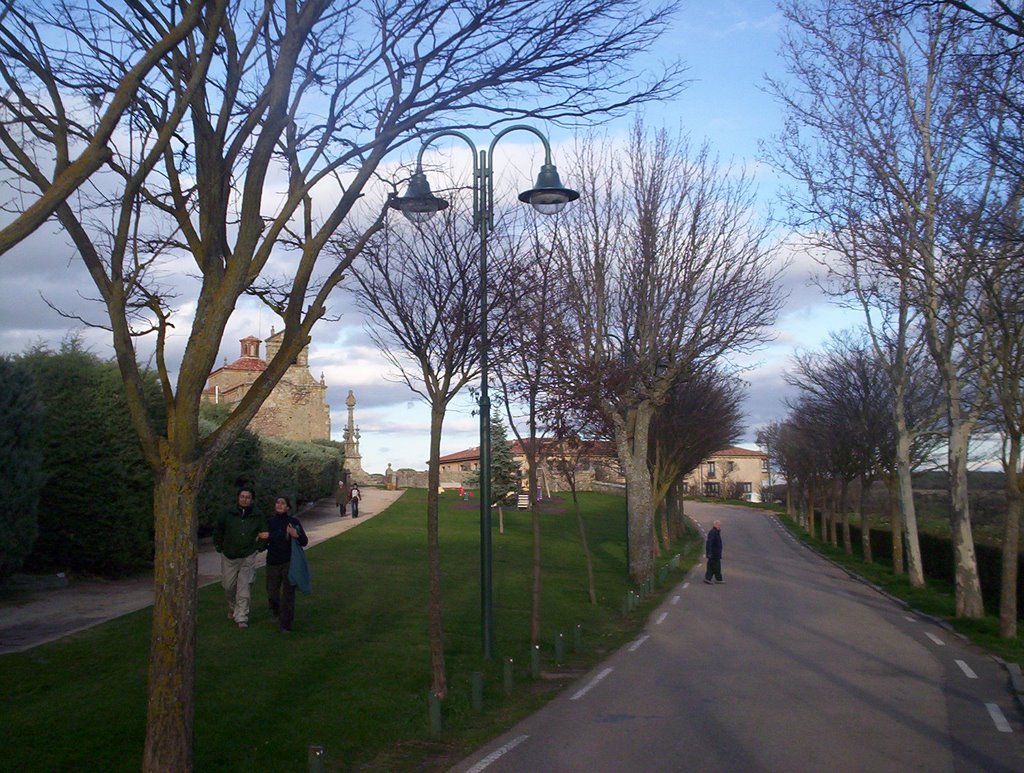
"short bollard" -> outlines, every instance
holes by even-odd
[[[472,707],[477,713],[483,710],[483,673],[478,671],[473,671],[471,677],[471,683]]]
[[[432,738],[437,739],[441,737],[442,731],[441,702],[439,697],[431,690],[428,694],[428,703],[430,726],[430,733]]]
[[[504,690],[506,695],[512,694],[513,688],[513,658],[507,657],[504,663]]]
[[[324,747],[317,745],[310,745],[308,748],[308,769],[309,773],[324,773],[325,769],[325,762]]]
[[[555,635],[554,641],[555,649],[555,659],[557,664],[560,665],[564,662],[565,646],[564,634],[560,632]]]
[[[538,679],[540,676],[540,650],[539,645],[533,645],[531,649],[531,674],[533,679]]]
[[[574,631],[573,649],[575,653],[581,653],[583,648],[582,641],[582,624],[576,624]]]

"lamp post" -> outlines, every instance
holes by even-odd
[[[487,249],[488,235],[494,224],[493,185],[493,152],[498,141],[511,132],[521,130],[534,134],[544,144],[545,160],[538,175],[535,187],[519,194],[519,200],[530,204],[541,214],[557,214],[569,203],[579,198],[579,193],[562,186],[556,167],[552,164],[550,145],[546,137],[539,130],[527,125],[517,124],[504,129],[493,138],[487,151],[479,151],[467,134],[454,130],[443,130],[430,135],[424,140],[417,156],[416,166],[405,196],[392,196],[388,205],[400,211],[413,222],[422,223],[449,205],[448,201],[433,195],[422,168],[423,155],[430,144],[442,137],[449,136],[461,139],[469,146],[473,155],[473,217],[480,239],[480,328],[479,335],[481,384],[480,389],[480,564],[482,645],[485,658],[493,659],[494,630],[492,598],[490,401],[488,387],[488,365],[489,343],[488,328]]]

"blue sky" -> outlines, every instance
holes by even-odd
[[[779,128],[779,113],[772,99],[760,89],[764,72],[779,74],[777,51],[781,19],[773,3],[759,0],[708,3],[690,2],[682,7],[672,31],[650,56],[649,61],[679,57],[687,63],[693,83],[674,103],[647,108],[646,123],[687,131],[696,142],[707,138],[723,159],[755,169],[761,206],[768,207],[780,180],[771,169],[758,164],[758,142]],[[382,472],[387,465],[424,469],[428,450],[429,416],[422,402],[404,384],[398,383],[374,348],[350,299],[342,290],[337,292],[340,321],[321,323],[315,331],[309,359],[314,376],[326,376],[335,439],[341,439],[346,417],[345,397],[351,388],[357,397],[356,418],[361,430],[363,466],[368,472]],[[58,316],[41,298],[41,292],[59,308],[80,309],[84,298],[96,295],[80,264],[62,243],[42,234],[1,258],[5,278],[0,289],[0,352],[20,352],[40,340],[57,346],[62,338],[77,329],[73,322]],[[783,397],[788,393],[781,376],[795,348],[817,348],[830,330],[852,326],[856,318],[831,306],[807,280],[814,265],[799,256],[785,278],[791,298],[778,324],[776,341],[748,360],[747,441],[752,441],[758,425],[784,415]],[[239,356],[239,339],[248,335],[269,336],[274,321],[270,313],[244,301],[240,303],[221,347],[221,360],[231,361]],[[468,398],[453,406],[446,420],[441,452],[448,453],[478,444],[478,425]],[[110,353],[108,335],[94,328],[82,333],[89,346],[102,356]],[[611,132],[626,130],[628,119],[608,127]],[[557,156],[558,130],[549,130]],[[482,136],[477,144],[486,145],[491,138]]]

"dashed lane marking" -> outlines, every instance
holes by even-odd
[[[628,649],[630,652],[634,652],[644,643],[650,638],[650,635],[646,634],[637,640],[630,645]]]
[[[656,624],[661,624],[667,618],[668,614],[667,612],[663,612],[658,618],[656,622]]]
[[[916,622],[919,620],[915,617],[907,615],[903,617],[908,621],[912,622]]]
[[[992,703],[986,703],[986,707],[991,718],[994,723],[997,730],[1003,733],[1011,733],[1012,729],[1010,726],[998,704]]]
[[[601,681],[609,675],[613,670],[613,668],[609,667],[603,670],[598,674],[586,685],[573,695],[571,696],[570,700],[575,701],[581,698]]]
[[[925,635],[934,643],[939,646],[945,646],[945,642],[937,636],[930,632],[926,632]]]
[[[955,662],[963,672],[967,678],[972,679],[978,679],[978,675],[973,670],[965,661],[956,658]]]
[[[671,604],[674,605],[678,604],[680,597],[679,595],[675,595],[671,600]],[[689,584],[687,583],[682,587],[686,588]]]
[[[486,757],[481,760],[475,765],[469,769],[468,773],[479,773],[484,770],[503,755],[510,751],[523,742],[528,739],[529,735],[522,735],[513,739]]]

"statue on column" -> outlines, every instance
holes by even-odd
[[[354,413],[356,399],[352,390],[350,390],[346,399],[347,413],[347,422],[344,434],[344,469],[350,472],[353,480],[360,483],[368,483],[368,477],[362,468],[359,447],[360,432],[355,424]]]

